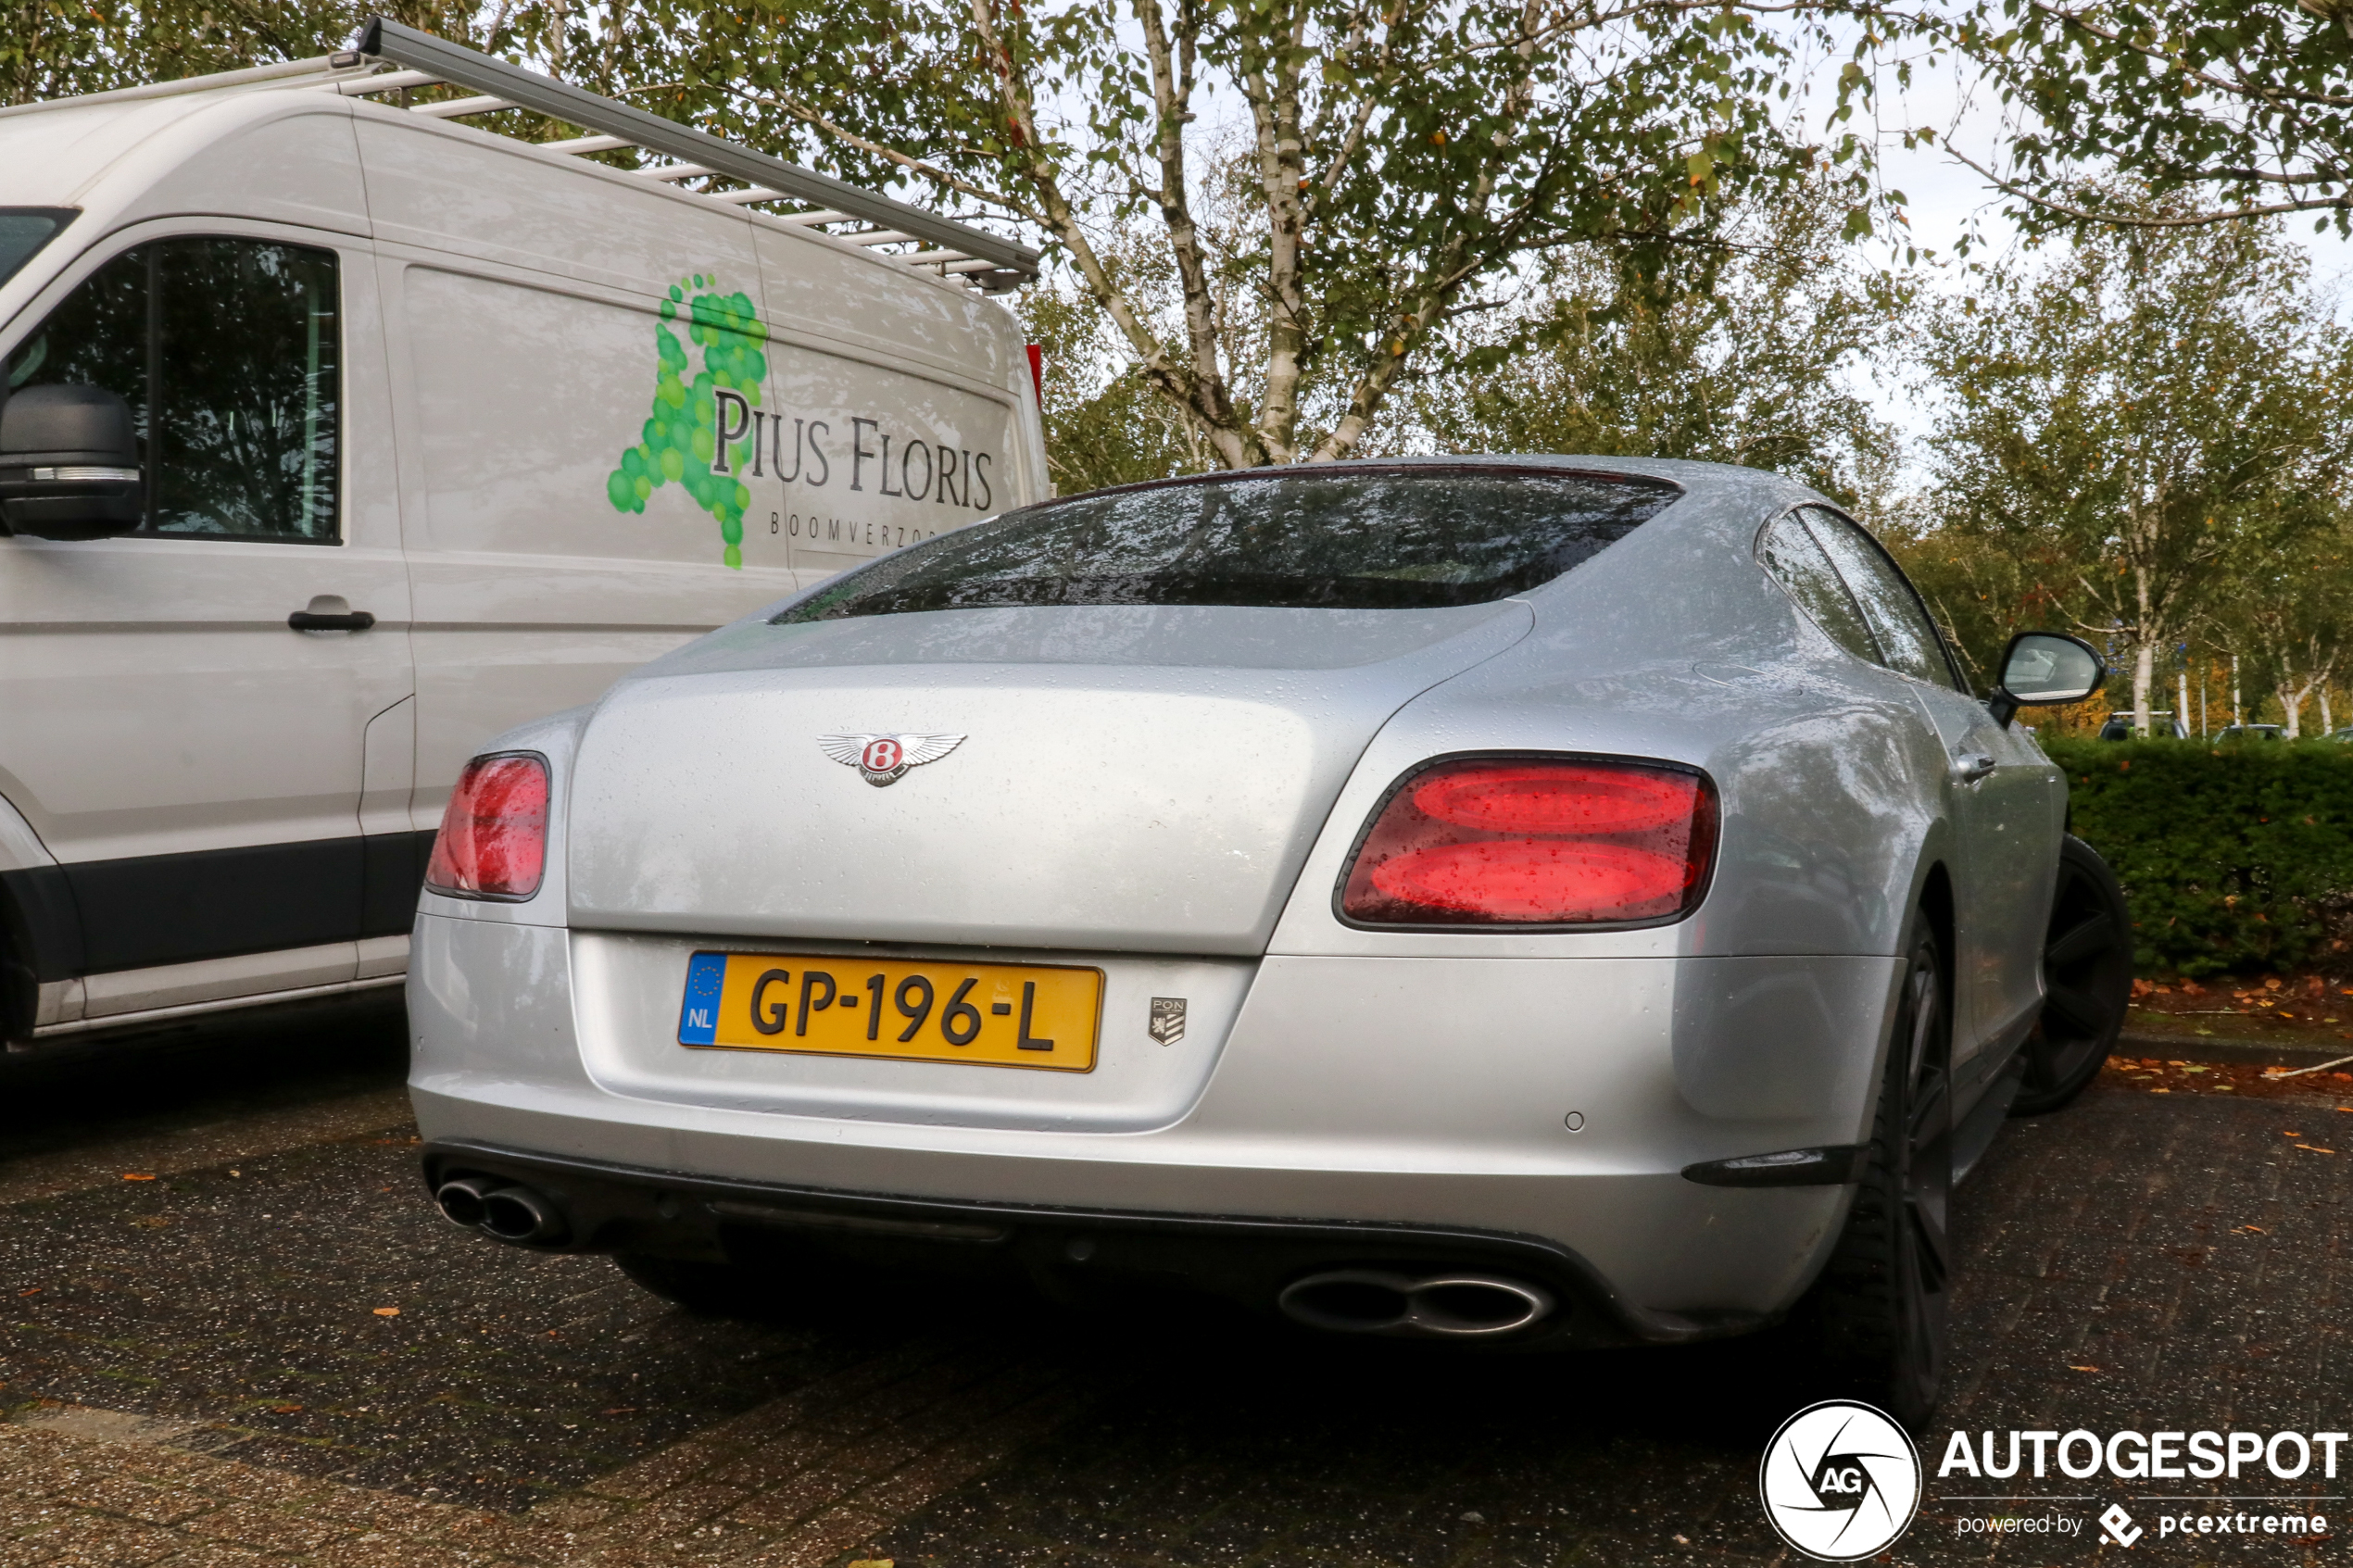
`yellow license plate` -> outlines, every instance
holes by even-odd
[[[1094,1065],[1103,979],[1096,968],[863,960],[837,956],[698,952],[689,960],[678,1036],[681,1046],[756,1049],[1087,1072]]]

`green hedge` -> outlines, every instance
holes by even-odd
[[[2347,919],[2353,907],[2353,746],[2324,741],[2234,743],[2228,746],[2163,740],[2112,743],[2053,739],[2044,743],[2054,762],[2068,771],[2073,831],[2101,852],[2120,876],[2133,906],[2137,970],[2195,976],[2289,968],[2314,961],[2343,960]]]

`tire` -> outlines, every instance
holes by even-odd
[[[1921,920],[1911,942],[1870,1142],[1862,1152],[1857,1188],[1844,1229],[1813,1292],[1811,1316],[1819,1353],[1834,1384],[1882,1409],[1914,1430],[1925,1423],[1941,1392],[1949,1349],[1949,1250],[1947,1215],[1952,1179],[1951,1027],[1946,979],[1939,940]]]
[[[2133,970],[2132,928],[2129,909],[2116,876],[2097,852],[2079,838],[2063,837],[2051,914],[2045,939],[2043,963],[2046,999],[2033,1032],[2021,1051],[2027,1070],[2008,1112],[2013,1116],[2042,1115],[2066,1107],[2093,1081],[2115,1047],[2129,1003]]]

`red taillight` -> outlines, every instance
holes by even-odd
[[[447,804],[424,879],[435,892],[461,897],[522,899],[538,891],[544,872],[549,784],[546,762],[535,755],[517,753],[478,757],[468,762]]]
[[[1394,794],[1360,847],[1342,896],[1341,911],[1350,920],[1378,924],[1570,924],[1657,920],[1687,913],[1703,891],[1717,838],[1713,793],[1704,777],[1677,769],[1615,762],[1497,759],[1455,760],[1425,771]]]

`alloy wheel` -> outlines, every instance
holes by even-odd
[[[2068,1104],[2095,1077],[2116,1043],[2129,998],[2132,974],[2132,944],[2129,911],[2113,873],[2089,846],[2070,837],[2064,843],[2042,960],[2045,989],[2045,1005],[2024,1050],[2025,1073],[2011,1109],[2014,1115],[2044,1114]]]

